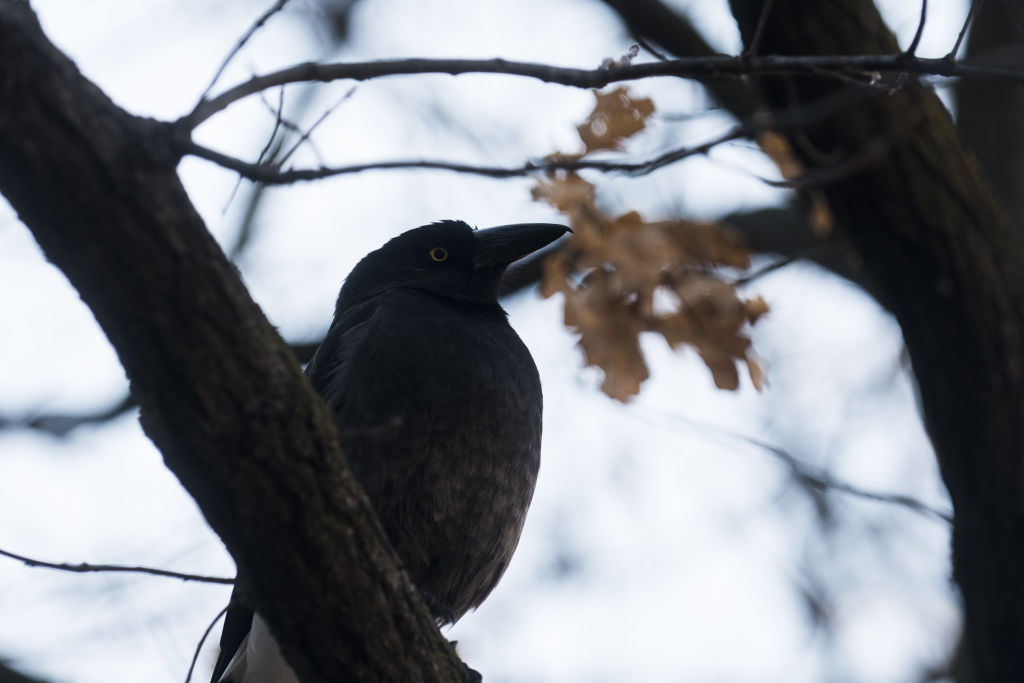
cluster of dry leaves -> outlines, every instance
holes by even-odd
[[[762,298],[743,300],[733,286],[716,273],[717,266],[749,267],[750,251],[723,226],[684,220],[648,221],[635,211],[612,217],[597,207],[595,187],[576,173],[557,171],[540,180],[532,191],[535,199],[548,202],[567,216],[574,232],[562,249],[546,260],[542,289],[545,297],[561,291],[565,297],[565,323],[578,332],[587,363],[604,371],[603,392],[623,402],[636,394],[649,372],[638,342],[641,332],[659,333],[673,348],[686,344],[693,346],[711,371],[717,387],[735,390],[739,384],[737,363],[745,362],[754,385],[761,388],[761,370],[751,357],[747,326],[769,310]],[[655,107],[649,99],[632,98],[624,87],[596,95],[596,107],[578,129],[586,150],[575,159],[595,151],[619,148],[626,139],[644,129]]]

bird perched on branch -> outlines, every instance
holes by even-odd
[[[483,601],[501,578],[517,545],[534,489],[540,454],[542,399],[539,375],[528,350],[509,324],[498,302],[499,282],[508,264],[553,242],[569,229],[553,224],[521,224],[476,231],[462,221],[444,221],[408,231],[363,258],[345,281],[338,298],[333,324],[305,370],[312,384],[333,411],[343,453],[352,472],[363,487],[413,583],[426,597],[439,624],[452,623]],[[213,677],[213,683],[290,683],[296,680],[261,618],[233,597],[221,639],[221,652]]]

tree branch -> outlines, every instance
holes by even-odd
[[[832,491],[871,501],[898,506],[930,518],[950,524],[954,520],[950,512],[931,506],[907,495],[882,492],[863,488],[835,478],[831,474],[800,459],[783,449],[758,439],[712,424],[701,422],[681,415],[666,413],[654,415],[649,413],[642,417],[632,412],[633,417],[658,425],[656,417],[675,423],[681,423],[717,435],[723,435],[750,445],[771,455],[788,469],[793,479],[805,489],[822,492]]]
[[[225,57],[207,87],[202,94],[201,99],[205,99],[216,84],[220,77],[234,58],[255,34],[259,29],[263,27],[270,18],[283,10],[285,6],[290,0],[276,0],[276,2],[261,15],[257,18],[247,31],[243,35]]]
[[[834,72],[836,77],[889,72],[1005,81],[1024,84],[1024,71],[999,66],[966,64],[955,60],[922,58],[902,53],[882,55],[770,56],[752,57],[710,56],[628,65],[602,67],[589,70],[499,59],[424,59],[420,58],[327,64],[308,62],[267,74],[256,76],[210,99],[202,99],[191,112],[175,124],[185,130],[190,130],[237,101],[270,88],[288,84],[315,81],[355,80],[360,81],[398,75],[491,73],[533,78],[544,82],[584,88],[600,88],[611,83],[655,77],[683,77],[699,80],[776,75],[827,76]]]
[[[441,170],[495,178],[508,178],[555,171],[569,171],[592,170],[603,172],[617,172],[635,176],[646,174],[686,158],[706,153],[719,144],[746,137],[761,129],[766,130],[775,127],[767,122],[761,125],[737,127],[702,144],[673,149],[647,160],[633,162],[567,158],[527,162],[517,167],[485,166],[440,160],[402,160],[373,162],[333,167],[281,170],[274,164],[255,164],[241,160],[191,142],[186,143],[184,148],[186,152],[217,164],[251,180],[269,185],[276,185],[315,180],[373,170],[398,170],[421,169]]]
[[[31,558],[8,551],[0,549],[0,556],[19,561],[30,567],[40,567],[76,573],[93,573],[97,572],[114,573],[138,573],[180,579],[186,581],[232,585],[235,579],[185,573],[151,567],[101,564],[78,563],[78,564],[48,562]]]
[[[27,428],[50,434],[61,438],[65,437],[76,428],[84,425],[105,423],[127,413],[137,406],[130,393],[125,396],[110,406],[91,413],[71,414],[54,413],[34,414],[23,416],[6,416],[0,415],[0,430],[6,429]]]

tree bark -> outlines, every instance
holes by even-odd
[[[840,159],[821,178],[833,178],[822,187],[837,219],[844,226],[901,325],[918,382],[925,422],[956,511],[953,533],[953,563],[965,608],[965,657],[973,681],[1024,681],[1024,592],[1019,589],[1024,570],[1024,301],[1024,254],[1011,222],[982,175],[977,162],[959,137],[947,112],[930,90],[911,79],[894,94],[877,97],[790,135],[791,143],[814,173],[823,155]],[[774,0],[765,28],[760,53],[795,55],[894,53],[899,48],[871,2],[858,0],[824,3],[813,0]],[[848,86],[829,78],[790,80],[775,78],[760,81],[767,99],[776,108],[800,106]],[[764,4],[761,0],[731,0],[746,43],[751,40]]]
[[[253,605],[268,620],[287,658],[304,681],[453,681],[462,677],[462,667],[403,573],[366,499],[350,475],[339,452],[330,413],[306,382],[291,352],[252,301],[235,271],[204,227],[176,175],[182,133],[169,124],[134,117],[118,108],[45,38],[27,1],[0,0],[0,189],[52,261],[79,291],[119,354],[141,409],[143,426],[251,582]]]
[[[1002,204],[1007,209],[1018,232],[1024,232],[1024,148],[1024,89],[993,82],[965,80],[958,83],[955,90],[958,129],[976,155]],[[1021,38],[1020,28],[1024,19],[1024,7],[1021,3],[999,2],[984,2],[981,6],[969,36],[966,59],[976,63],[1024,66],[1024,42]]]

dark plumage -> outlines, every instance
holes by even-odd
[[[508,323],[497,301],[498,285],[507,264],[558,239],[568,228],[546,224],[525,224],[475,231],[461,221],[445,221],[405,232],[362,259],[341,288],[331,329],[305,370],[311,382],[333,410],[343,452],[352,471],[363,486],[414,584],[434,601],[438,622],[453,622],[485,600],[504,572],[517,544],[534,489],[540,454],[542,398],[538,372],[527,349]],[[214,681],[295,680],[290,678],[258,678],[254,644],[256,632],[265,633],[265,626],[245,608],[236,604],[226,623]],[[236,657],[223,680],[232,653],[239,649],[249,657]]]

